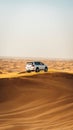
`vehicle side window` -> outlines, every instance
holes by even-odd
[[[35,62],[35,65],[40,65],[40,62]]]
[[[45,65],[41,62],[40,64],[43,65]]]
[[[40,61],[39,63],[38,61],[38,65],[41,65]]]

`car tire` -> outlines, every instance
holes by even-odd
[[[32,72],[30,71],[30,70],[26,72],[28,73]]]
[[[36,72],[39,72],[40,71],[39,68],[36,68]]]
[[[48,72],[48,67],[45,67],[44,72]]]

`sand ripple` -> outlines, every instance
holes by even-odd
[[[61,73],[47,74],[48,73],[41,75],[37,75],[30,77],[24,77],[8,79],[0,79],[0,130],[73,130],[73,75]]]

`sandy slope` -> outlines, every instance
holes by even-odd
[[[24,77],[0,79],[0,130],[73,130],[73,74],[61,73],[47,73],[45,74],[40,74],[27,77]]]

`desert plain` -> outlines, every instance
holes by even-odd
[[[73,130],[73,60],[58,60],[38,59],[40,60],[44,62],[44,63],[48,65],[49,69],[47,73],[45,72],[41,72],[37,73],[33,72],[28,74],[25,71],[25,65],[27,61],[31,61],[35,59],[18,59],[14,58],[10,59],[6,58],[1,58],[0,61],[0,130]]]

